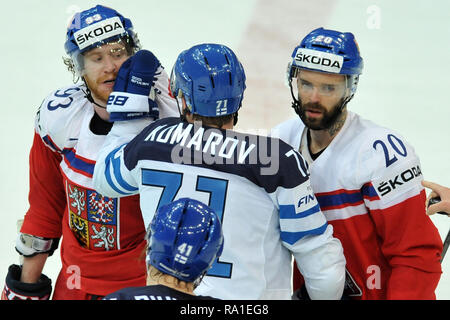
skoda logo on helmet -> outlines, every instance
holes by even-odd
[[[76,42],[81,51],[92,44],[108,39],[116,35],[124,34],[125,30],[119,18],[114,16],[113,18],[107,19],[100,22],[95,23],[88,27],[82,29],[75,33],[74,36]]]
[[[343,57],[341,56],[325,52],[302,48],[299,48],[296,53],[294,57],[294,61],[295,65],[311,69],[315,69],[327,72],[338,73],[341,71],[343,64]]]

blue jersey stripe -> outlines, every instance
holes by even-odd
[[[60,152],[60,150],[57,146],[48,135],[47,135],[42,138],[45,143],[55,150],[59,152]]]
[[[295,206],[293,205],[280,205],[279,208],[280,219],[296,219],[305,217],[318,212],[320,211],[320,207],[318,203],[315,206],[307,210],[296,213]]]
[[[92,177],[94,171],[95,163],[96,162],[89,162],[81,158],[76,156],[74,149],[64,149],[62,152],[70,168],[77,172],[83,173],[88,176]]]
[[[118,193],[125,195],[127,195],[127,193],[123,192],[124,191],[118,189],[114,183],[112,179],[111,174],[110,166],[108,165],[106,165],[105,174],[106,179],[109,185],[112,189]]]
[[[362,188],[361,191],[363,195],[363,196],[371,198],[379,198],[379,197],[375,189],[371,183],[367,183],[369,184],[365,184]]]
[[[317,228],[306,231],[298,232],[281,232],[281,237],[282,241],[292,245],[305,236],[310,235],[319,235],[324,233],[328,225],[329,224],[325,223],[323,225]]]
[[[324,210],[330,207],[339,207],[347,205],[357,204],[363,202],[363,197],[362,193],[358,192],[350,193],[344,191],[336,194],[325,194],[327,195],[316,194],[316,196],[321,208]]]
[[[108,154],[105,160],[106,170],[105,174],[108,184],[117,192],[123,194],[128,194],[133,192],[138,191],[138,188],[132,186],[125,181],[122,176],[120,170],[120,158],[114,158],[115,153],[123,146],[120,146]],[[121,191],[115,183],[113,182],[112,175],[114,176],[117,182],[121,188],[128,192]],[[114,171],[111,173],[111,165]]]

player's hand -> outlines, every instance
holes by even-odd
[[[140,50],[123,63],[117,74],[113,90],[109,97],[107,104],[107,110],[110,114],[110,121],[121,121],[149,117],[156,119],[159,117],[158,107],[155,101],[156,93],[155,84],[160,66],[158,59],[149,50]]]
[[[438,212],[443,212],[450,216],[450,188],[447,188],[436,183],[431,182],[427,181],[422,181],[423,186],[432,190],[428,196],[426,202],[427,211],[427,215],[432,215]],[[429,205],[430,199],[435,198],[440,196],[441,201],[437,202],[439,203]]]
[[[5,285],[2,293],[1,300],[49,300],[52,289],[51,280],[47,277],[43,273],[37,283],[25,283],[20,281],[21,274],[22,270],[20,266],[14,264],[9,267],[7,276],[6,277]]]

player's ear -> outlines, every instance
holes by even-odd
[[[181,96],[177,97],[178,105],[179,107],[181,104],[181,108],[180,117],[183,122],[184,121],[190,122],[190,118],[188,118],[191,114],[191,113],[186,103],[184,96],[180,95]]]
[[[188,107],[184,96],[182,94],[180,98],[180,99],[182,103],[182,106],[183,114],[189,114],[191,113],[189,107]]]

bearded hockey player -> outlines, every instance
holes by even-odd
[[[274,135],[289,143],[302,154],[309,164],[311,184],[321,208],[330,224],[334,227],[335,236],[341,240],[347,262],[347,273],[345,298],[366,299],[432,299],[441,274],[440,256],[442,244],[437,230],[425,212],[425,191],[421,185],[422,175],[420,161],[414,150],[400,134],[375,124],[348,110],[347,105],[355,93],[360,75],[363,69],[363,60],[353,34],[320,28],[308,34],[294,50],[288,70],[288,81],[294,101],[292,105],[299,117],[282,123],[273,130]],[[301,281],[297,273],[294,286],[301,287]]]

